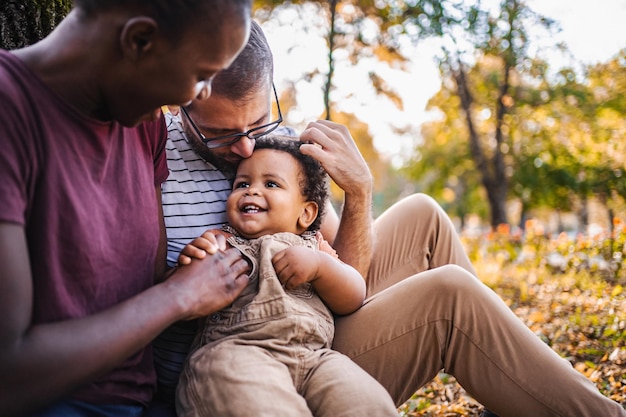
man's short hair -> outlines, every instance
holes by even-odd
[[[258,22],[252,21],[248,43],[230,66],[217,74],[212,83],[212,94],[220,96],[236,102],[243,103],[254,97],[261,88],[270,88],[273,77],[273,56],[267,40]]]
[[[313,201],[317,203],[318,207],[318,213],[317,217],[307,230],[312,231],[317,231],[320,229],[322,220],[325,214],[326,204],[330,197],[329,182],[329,177],[319,162],[310,156],[302,154],[300,150],[301,141],[297,138],[287,136],[275,135],[270,134],[257,139],[255,145],[255,151],[262,149],[272,149],[288,153],[294,157],[299,163],[301,170],[300,186],[302,194],[307,201]]]
[[[224,20],[224,16],[231,14],[235,16],[250,16],[251,0],[126,0],[74,0],[75,7],[83,11],[88,17],[105,10],[109,10],[117,8],[130,11],[152,17],[168,37],[173,41],[177,40],[186,27],[192,27],[203,23],[208,28],[218,28]]]

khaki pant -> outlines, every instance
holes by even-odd
[[[399,406],[441,370],[453,375],[472,396],[501,417],[524,416],[528,417],[555,416],[573,417],[626,416],[624,409],[618,404],[601,395],[594,385],[530,331],[510,310],[496,294],[478,280],[447,216],[435,202],[425,195],[412,195],[390,208],[375,223],[377,238],[374,257],[368,277],[368,299],[363,307],[353,314],[337,319],[333,347],[351,358],[385,387]]]
[[[250,284],[231,306],[208,317],[198,342],[200,346],[190,356],[181,376],[177,393],[177,412],[180,417],[210,417],[247,416],[288,417],[311,416],[322,417],[355,416],[396,417],[397,413],[393,401],[382,386],[346,356],[330,349],[334,331],[333,316],[309,283],[287,292],[282,286],[275,273],[271,260],[274,254],[288,246],[303,245],[317,251],[315,237],[307,240],[286,232],[249,241],[229,237],[229,242],[240,250],[253,264]]]

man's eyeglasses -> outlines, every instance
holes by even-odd
[[[229,146],[237,142],[244,137],[247,137],[254,140],[268,134],[276,129],[283,120],[277,94],[274,83],[272,83],[272,86],[276,102],[278,114],[278,119],[274,121],[264,125],[256,127],[245,132],[231,134],[208,138],[203,134],[193,120],[192,120],[185,107],[181,107],[182,112],[184,113],[191,126],[197,135],[202,141],[206,147],[211,149]]]

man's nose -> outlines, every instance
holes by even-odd
[[[243,158],[248,158],[252,155],[254,148],[255,144],[255,140],[245,136],[235,143],[231,145],[231,152]]]

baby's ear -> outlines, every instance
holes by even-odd
[[[303,232],[307,230],[310,225],[314,222],[317,217],[318,213],[318,206],[316,202],[308,201],[304,203],[302,211],[298,220],[298,225],[302,230]]]

